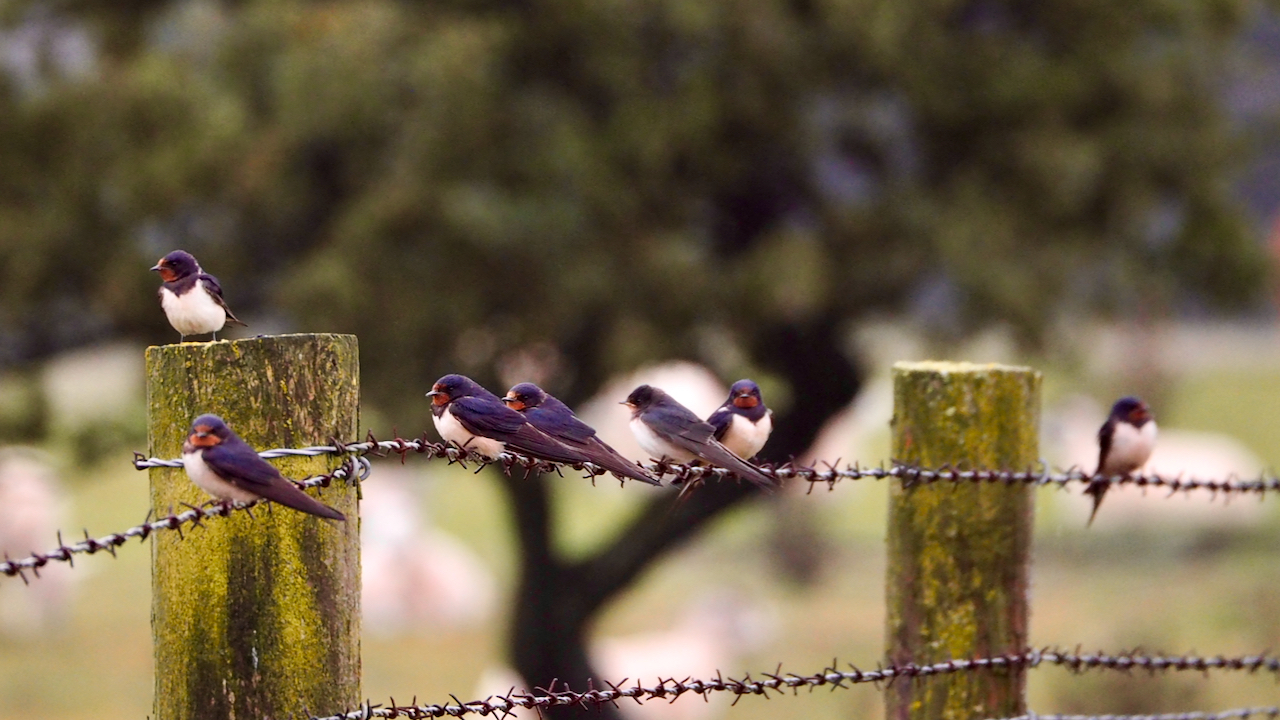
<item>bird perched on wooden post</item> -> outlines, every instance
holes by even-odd
[[[247,326],[235,317],[222,297],[221,288],[216,278],[205,273],[192,255],[182,250],[175,250],[163,257],[150,270],[160,273],[163,283],[158,293],[162,307],[170,323],[180,334],[180,341],[185,341],[185,336],[211,333],[216,342],[216,333],[227,324]]]

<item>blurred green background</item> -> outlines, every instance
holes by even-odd
[[[129,451],[145,449],[141,348],[176,339],[157,307],[152,263],[171,248],[191,250],[218,279],[251,333],[345,331],[360,336],[364,428],[413,435],[430,425],[421,395],[444,372],[466,372],[494,390],[533,379],[585,413],[620,448],[628,442],[616,404],[628,381],[671,377],[703,413],[735,378],[756,377],[779,416],[766,456],[885,461],[888,363],[925,358],[1031,363],[1046,373],[1045,458],[1093,469],[1093,435],[1116,395],[1136,392],[1153,404],[1163,432],[1158,469],[1251,474],[1280,464],[1280,342],[1272,293],[1272,225],[1280,199],[1280,26],[1276,3],[1244,0],[948,0],[291,1],[131,0],[124,2],[0,0],[0,442],[27,448],[0,456],[0,539],[13,554],[53,545],[52,528],[113,532],[143,519],[146,477],[128,468]],[[638,582],[586,623],[591,661],[634,677],[687,671],[641,669],[641,654],[716,660],[699,674],[820,670],[832,657],[869,666],[882,657],[884,486],[863,482],[756,502],[698,506],[697,539],[640,571]],[[1032,643],[1242,654],[1280,646],[1280,576],[1272,557],[1280,531],[1273,504],[1110,496],[1094,529],[1083,531],[1086,505],[1075,493],[1039,491],[1033,575]],[[366,598],[365,694],[437,701],[507,690],[516,597],[535,590],[514,535],[510,488],[489,476],[411,462],[403,472],[379,465],[365,509],[366,580],[379,578],[378,563],[423,562],[421,586],[384,586]],[[147,551],[133,546],[33,584],[0,583],[0,716],[139,717],[151,708]],[[1270,678],[1072,676],[1048,668],[1032,674],[1032,708],[1041,713],[1209,710],[1277,701]],[[556,513],[551,543],[564,563],[598,556],[670,500],[628,488],[553,478],[529,485]],[[743,699],[733,714],[880,717],[879,693],[862,688],[782,700]],[[447,557],[476,571],[467,592],[449,599],[423,558]],[[687,697],[661,712],[716,715],[725,708]]]

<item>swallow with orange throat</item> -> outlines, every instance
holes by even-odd
[[[585,459],[581,454],[530,424],[524,415],[508,406],[499,398],[469,378],[458,374],[449,374],[440,378],[426,395],[432,400],[432,414],[435,427],[444,440],[493,461],[506,449],[539,459],[568,464],[579,464]]]
[[[175,250],[162,258],[150,270],[160,273],[162,285],[158,292],[161,305],[170,323],[180,334],[180,343],[186,336],[210,333],[216,342],[216,334],[227,324],[245,326],[246,324],[236,318],[222,297],[222,290],[216,278],[204,272],[194,257],[185,251]]]
[[[286,478],[273,466],[263,459],[216,415],[206,414],[198,417],[193,423],[183,447],[182,461],[187,474],[195,484],[219,500],[247,503],[265,499],[311,515],[341,521],[346,519],[343,514],[311,497]]]
[[[632,409],[631,429],[642,449],[656,459],[685,463],[698,459],[728,470],[766,490],[773,490],[778,483],[715,439],[715,427],[699,418],[691,411],[660,389],[647,385],[641,385],[634,390],[623,403]]]
[[[525,382],[513,386],[502,400],[511,408],[522,413],[528,422],[541,431],[567,446],[578,451],[584,460],[612,472],[617,476],[630,478],[661,487],[661,482],[642,467],[624,457],[598,437],[596,431],[578,418],[565,404],[533,383]]]
[[[725,403],[706,419],[715,429],[714,438],[735,454],[746,459],[753,458],[765,445],[772,431],[772,411],[765,406],[758,384],[748,379],[742,379],[732,385]]]

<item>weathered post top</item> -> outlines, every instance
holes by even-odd
[[[356,707],[360,697],[359,616],[359,528],[356,487],[337,481],[317,497],[347,515],[347,523],[325,520],[272,504],[211,521],[181,538],[174,532],[153,535],[153,634],[156,678],[154,708],[156,719],[275,717]],[[147,348],[146,362],[150,452],[156,457],[179,457],[191,420],[203,413],[217,413],[254,449],[307,446],[354,438],[358,430],[358,354],[355,336],[319,334],[258,337],[230,342],[188,343]],[[210,499],[179,469],[150,469],[152,508],[161,514],[183,503],[197,505]],[[286,477],[297,479],[335,469],[339,457],[293,457],[272,461]]]
[[[1025,650],[1027,636],[1027,585],[1032,523],[1032,491],[1028,486],[931,484],[908,487],[896,482],[891,490],[888,532],[887,625],[888,659],[894,663],[927,663]],[[1037,463],[1041,375],[1030,368],[943,362],[914,362],[894,365],[893,455],[896,461],[928,468],[1026,469]],[[1025,673],[1021,668],[953,674],[894,684],[886,690],[886,717],[892,720],[957,720],[1025,715]]]

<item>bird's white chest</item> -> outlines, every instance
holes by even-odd
[[[1116,424],[1104,467],[1100,469],[1104,475],[1114,475],[1127,474],[1138,469],[1147,462],[1153,450],[1157,434],[1157,427],[1155,421],[1148,421],[1140,429],[1127,422],[1120,422]]]
[[[741,415],[734,414],[729,427],[721,440],[722,444],[742,458],[748,459],[756,455],[765,444],[772,430],[771,413],[766,413],[758,422],[754,423]]]
[[[438,416],[433,415],[433,421],[438,432],[443,439],[491,459],[495,459],[505,448],[505,444],[500,441],[475,435],[466,429],[453,414],[451,409],[447,408]]]
[[[190,453],[183,453],[182,458],[185,470],[192,481],[199,487],[214,497],[223,500],[232,500],[246,503],[258,500],[259,496],[245,490],[225,480],[215,473],[202,458],[202,450]]]
[[[694,455],[674,445],[654,432],[651,428],[638,417],[634,417],[630,422],[630,427],[640,447],[653,458],[659,460],[664,458],[679,463],[687,463],[697,459]]]
[[[182,335],[193,335],[217,332],[222,329],[226,321],[226,312],[198,282],[197,285],[180,297],[167,288],[161,288],[160,293],[162,308],[172,326]]]

